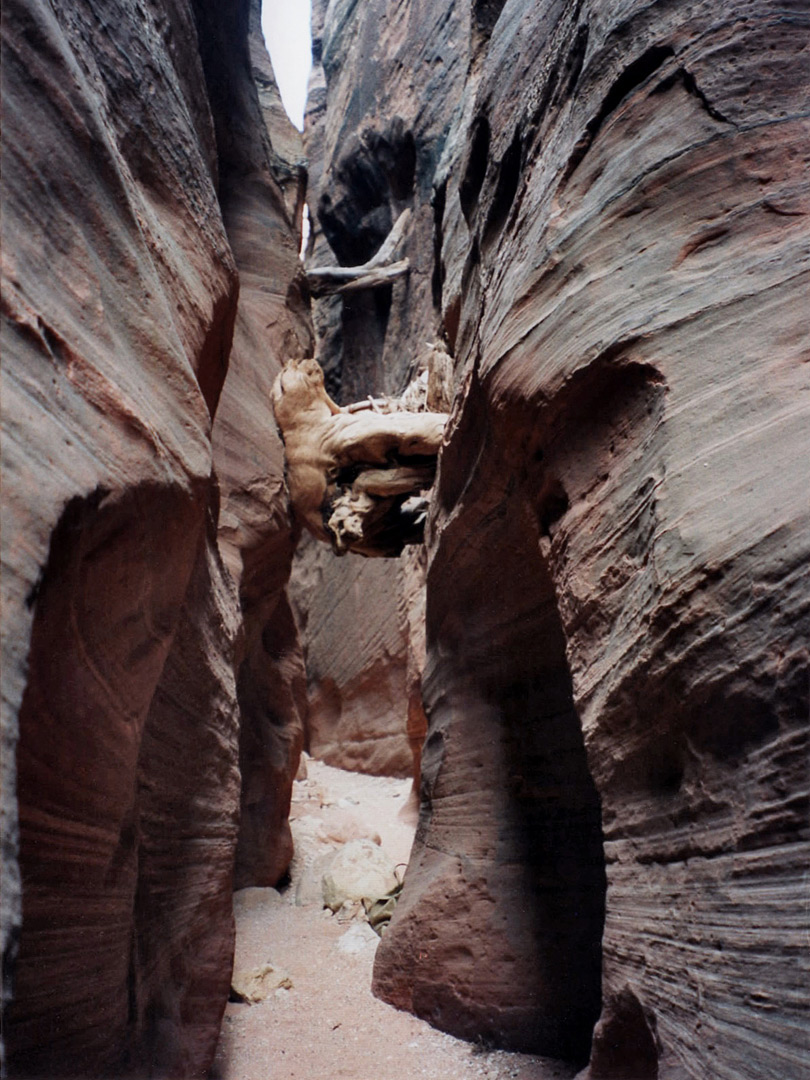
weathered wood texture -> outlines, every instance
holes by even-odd
[[[284,442],[287,481],[295,517],[317,538],[331,545],[338,555],[350,551],[368,556],[397,557],[406,545],[421,542],[428,503],[426,493],[433,481],[447,415],[408,411],[394,404],[380,412],[370,403],[368,408],[339,408],[325,391],[323,371],[314,359],[288,360],[274,383],[272,397],[275,417]]]

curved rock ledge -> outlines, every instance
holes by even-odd
[[[247,882],[276,883],[292,853],[286,814],[302,736],[302,656],[284,593],[294,544],[268,391],[283,356],[312,348],[298,257],[302,170],[284,171],[270,145],[250,64],[249,36],[260,9],[180,0],[143,7],[104,0],[49,5],[13,0],[3,8],[3,663],[3,1040],[11,1076],[203,1076],[210,1065],[228,992],[233,950],[232,892],[241,800],[244,806],[237,873]],[[262,746],[239,776],[239,751],[251,738]]]
[[[318,210],[323,232],[341,262],[363,261],[349,241],[371,245],[405,204],[412,210],[410,295],[394,290],[389,308],[325,325],[357,392],[373,392],[428,340],[442,334],[454,359],[455,401],[428,528],[426,741],[421,825],[401,902],[376,958],[376,992],[454,1032],[551,1047],[589,1062],[590,1076],[774,1078],[801,1072],[800,868],[807,855],[808,600],[802,572],[807,560],[805,307],[808,203],[803,153],[809,109],[802,49],[806,12],[742,0],[732,5],[617,4],[330,5],[322,33],[325,149],[318,163]],[[544,849],[557,889],[538,893],[542,859],[517,854],[527,835],[542,849],[560,818],[582,824],[562,795],[591,790],[592,832],[568,845],[583,861]],[[606,877],[603,932],[593,883],[585,940],[555,963],[543,936],[574,934],[571,902],[580,873],[602,866]],[[410,135],[414,146],[412,183],[404,190],[385,171]],[[550,719],[546,707],[570,678],[570,702]],[[524,741],[516,768],[510,740]],[[355,364],[360,326],[367,348]],[[587,1029],[602,1009],[591,1048]],[[563,1002],[582,1004],[579,1021]]]

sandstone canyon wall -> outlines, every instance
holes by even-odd
[[[330,549],[305,535],[295,554],[290,584],[290,593],[304,648],[308,694],[306,709],[306,748],[313,756],[335,766],[370,774],[418,778],[422,746],[427,724],[422,703],[421,683],[425,654],[425,608],[424,547],[407,548],[400,559],[367,559],[352,553],[337,560]]]
[[[281,450],[266,395],[284,350],[306,355],[312,339],[296,255],[304,170],[285,149],[291,135],[278,127],[267,63],[255,35],[258,6],[179,0],[133,5],[112,0],[74,0],[56,5],[13,0],[3,5],[3,483],[2,578],[3,648],[3,918],[5,1047],[10,1075],[203,1076],[210,1063],[229,986],[233,941],[231,895],[240,806],[240,750],[245,778],[237,874],[243,882],[272,883],[284,872],[291,846],[281,827],[301,737],[302,661],[284,590],[293,543],[283,487]]]
[[[312,226],[307,265],[359,265],[375,254],[403,210],[411,210],[411,219],[397,256],[411,260],[411,273],[386,286],[313,301],[318,353],[331,393],[343,404],[371,395],[398,395],[436,353],[443,340],[441,315],[431,298],[436,286],[432,260],[434,225],[432,180],[445,132],[456,109],[466,59],[463,53],[450,57],[450,76],[439,66],[430,75],[415,38],[397,52],[387,47],[390,38],[404,37],[415,14],[403,6],[381,6],[361,19],[352,4],[327,5],[325,0],[315,0],[313,7],[313,70],[310,80],[305,136],[309,175],[308,202]],[[309,687],[308,744],[312,754],[331,763],[369,772],[417,776],[426,722],[422,702],[424,571],[420,554],[410,550],[395,564],[384,566],[350,556],[337,562],[329,552],[317,548],[301,551],[293,575],[302,625]],[[423,28],[436,35],[436,49],[465,40],[467,17],[438,6]],[[443,412],[450,401],[438,394],[432,407]]]
[[[388,291],[332,304],[318,326],[334,386],[350,397],[400,388],[425,344],[444,343],[452,357],[455,403],[428,530],[426,702],[430,725],[425,749],[420,826],[402,900],[376,958],[375,991],[447,1030],[587,1061],[590,1077],[784,1078],[803,1074],[808,1046],[801,929],[808,850],[808,397],[806,308],[808,247],[806,6],[793,4],[536,3],[337,2],[329,4],[321,36],[322,77],[316,104],[322,131],[310,203],[337,260],[352,265],[371,255],[403,205],[414,212],[404,250],[412,272]]]
[[[228,238],[239,269],[240,289],[229,370],[213,426],[214,463],[224,497],[219,532],[224,557],[239,587],[243,633],[237,685],[240,713],[241,815],[235,874],[235,886],[274,885],[285,872],[293,852],[287,816],[292,783],[303,739],[303,713],[306,707],[303,659],[285,587],[298,534],[290,519],[283,469],[283,450],[272,413],[270,390],[283,360],[312,354],[313,346],[308,294],[298,254],[306,177],[300,137],[284,114],[260,31],[258,1],[250,8],[252,81],[246,80],[239,92],[249,95],[249,103],[223,102],[221,143],[233,149],[233,163],[226,172],[222,163],[219,198]],[[240,54],[239,42],[221,38],[215,25],[204,33],[209,86],[228,87],[227,68]],[[261,90],[262,115],[256,112],[255,87]],[[233,117],[245,117],[237,127]]]

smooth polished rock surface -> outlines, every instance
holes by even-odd
[[[375,963],[375,992],[451,1031],[590,1060],[590,1076],[777,1078],[802,1072],[807,1017],[801,989],[802,868],[807,859],[808,559],[806,307],[808,238],[805,163],[808,105],[802,46],[808,16],[798,6],[754,5],[519,4],[330,4],[321,38],[327,101],[317,218],[339,261],[353,263],[385,233],[400,199],[414,210],[409,282],[341,313],[343,385],[354,397],[395,384],[424,341],[443,337],[454,359],[456,398],[429,525],[425,697],[430,724],[424,753],[422,818],[404,892]],[[414,137],[414,174],[402,166],[408,132]]]
[[[177,58],[172,41],[197,36],[191,8],[178,4],[144,18],[126,5],[94,4],[52,8],[19,3],[4,6],[3,622],[4,770],[13,764],[12,734],[19,730],[17,750],[22,926],[14,973],[14,1000],[3,1030],[11,1070],[36,1075],[119,1068],[165,1037],[184,1059],[184,1030],[146,1031],[146,1014],[159,1016],[150,966],[136,954],[139,886],[154,874],[182,906],[209,907],[209,920],[194,918],[179,936],[171,920],[151,927],[146,953],[159,937],[166,955],[176,952],[188,979],[177,988],[186,1005],[199,993],[217,995],[217,979],[227,963],[230,873],[237,791],[226,782],[190,812],[190,826],[211,853],[218,847],[208,825],[221,830],[222,847],[212,862],[210,882],[196,880],[194,862],[176,870],[151,862],[149,813],[168,793],[161,765],[167,742],[186,740],[182,710],[151,744],[148,736],[159,687],[178,677],[179,653],[168,667],[174,644],[191,651],[212,618],[218,622],[219,656],[233,655],[233,587],[212,584],[187,629],[186,598],[198,574],[218,576],[205,519],[217,511],[211,475],[210,418],[222,384],[236,302],[236,271],[219,214],[213,177],[216,150],[203,73],[195,53]],[[210,674],[196,676],[204,710],[192,762],[225,777],[236,766],[233,673],[212,654]],[[207,923],[227,926],[211,970],[194,956]],[[195,1051],[209,1060],[223,1003],[219,1003]],[[2,795],[13,807],[14,783],[6,774]]]
[[[294,564],[291,591],[304,642],[309,693],[307,720],[307,746],[309,753],[333,766],[377,775],[410,776],[413,772],[413,755],[408,741],[406,691],[408,629],[397,599],[402,583],[401,560],[369,559],[350,554],[337,560],[329,547],[307,538],[301,540]]]
[[[240,793],[237,680],[261,697],[244,673],[247,638],[266,637],[271,657],[291,655],[274,670],[282,698],[302,670],[292,619],[284,620],[282,592],[293,547],[281,489],[281,458],[270,415],[257,421],[277,462],[266,503],[276,508],[258,538],[276,559],[270,601],[252,571],[241,576],[241,601],[231,572],[242,567],[229,550],[226,568],[217,543],[220,471],[237,549],[254,524],[231,499],[237,483],[212,444],[211,428],[228,372],[244,371],[251,325],[254,371],[282,349],[283,329],[270,343],[261,331],[268,309],[250,314],[250,294],[272,291],[276,310],[307,343],[306,308],[295,292],[297,237],[274,176],[248,49],[249,9],[180,0],[138,7],[102,0],[48,6],[20,1],[3,5],[3,154],[3,894],[4,995],[14,994],[2,1026],[11,1075],[206,1075],[227,997],[233,948],[232,888]],[[301,720],[290,705],[290,732],[278,738],[284,755],[271,779],[278,822],[286,814],[277,778],[294,775]],[[274,259],[256,271],[243,240],[259,220]],[[264,815],[264,847],[276,865],[289,857],[289,838]],[[255,609],[270,604],[247,634],[246,596]],[[253,472],[267,480],[264,460]],[[237,307],[241,276],[245,308]]]
[[[260,4],[253,2],[250,9],[250,57],[264,107],[260,112],[254,95],[248,121],[236,127],[227,118],[236,107],[227,94],[221,104],[224,150],[220,165],[220,202],[227,234],[239,272],[240,288],[228,374],[212,433],[215,467],[223,496],[218,533],[225,560],[238,584],[243,625],[237,685],[240,710],[240,766],[242,773],[240,833],[235,872],[236,887],[275,885],[286,871],[292,856],[292,840],[287,820],[290,796],[302,743],[306,696],[302,652],[285,592],[297,531],[289,515],[282,446],[273,417],[270,390],[282,363],[290,356],[303,357],[312,352],[312,331],[298,250],[300,245],[300,201],[304,192],[299,160],[283,157],[296,151],[296,129],[267,102],[272,74],[259,27]],[[239,51],[238,27],[229,27],[223,40],[211,28],[205,36],[211,44],[205,58],[212,86],[228,86],[228,68]],[[237,82],[231,92],[235,96],[247,93]]]

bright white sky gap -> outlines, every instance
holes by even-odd
[[[291,120],[299,130],[303,130],[303,122],[309,72],[311,65],[311,34],[310,29],[311,7],[310,0],[262,0],[262,27],[265,40],[271,59],[283,104]]]

